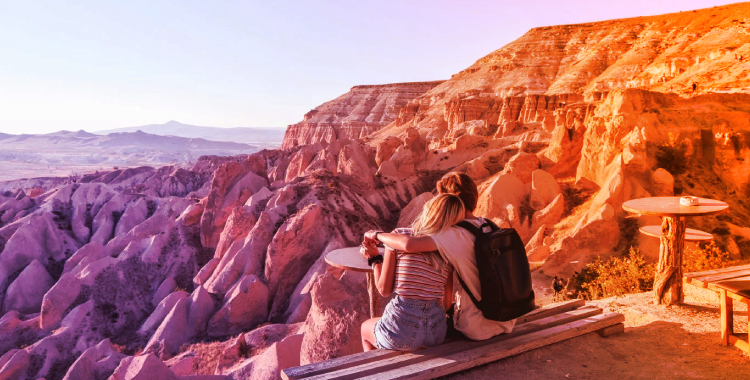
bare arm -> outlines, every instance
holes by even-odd
[[[386,297],[392,295],[395,281],[395,277],[396,255],[394,251],[386,248],[384,255],[384,262],[381,264],[377,263],[373,265],[374,277],[377,289],[382,296]]]
[[[420,236],[416,237],[394,233],[385,233],[381,232],[377,234],[377,240],[394,249],[409,253],[424,253],[426,254],[438,250],[437,246],[431,237],[427,236]],[[365,239],[375,239],[376,231],[368,231],[365,235]]]

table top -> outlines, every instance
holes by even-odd
[[[360,252],[360,247],[348,247],[331,251],[326,255],[325,260],[329,265],[343,269],[361,272],[371,272],[373,268],[368,265],[367,261]],[[380,252],[384,252],[384,248],[379,248]]]
[[[721,212],[729,207],[727,203],[721,201],[705,198],[699,198],[699,205],[695,206],[684,206],[680,204],[680,196],[673,197],[654,197],[635,199],[627,201],[622,205],[623,209],[629,212],[645,215],[655,215],[668,216],[672,215],[679,216],[694,216],[711,214]]]

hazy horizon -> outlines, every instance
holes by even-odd
[[[375,3],[332,1],[313,3],[276,2],[272,4],[235,2],[209,3],[194,1],[173,1],[110,3],[82,1],[65,2],[5,2],[0,19],[2,23],[0,65],[0,132],[14,134],[85,130],[89,132],[153,124],[174,120],[190,125],[216,127],[284,128],[301,120],[305,112],[348,91],[354,85],[437,80],[447,79],[484,56],[514,40],[533,27],[586,22],[669,13],[733,3],[729,1],[681,0],[613,2],[571,1],[542,1],[505,4],[495,1],[383,1]]]

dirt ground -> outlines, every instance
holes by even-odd
[[[482,380],[487,379],[750,379],[750,357],[733,346],[722,346],[719,341],[720,327],[719,299],[717,293],[685,284],[685,304],[678,306],[667,307],[653,304],[650,292],[589,302],[606,310],[625,314],[625,333],[604,338],[592,333],[535,350],[446,377],[450,379]],[[734,312],[735,332],[747,332],[748,312],[746,306],[735,303]],[[550,294],[541,290],[538,297],[542,303],[551,301]]]

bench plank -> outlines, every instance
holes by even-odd
[[[397,356],[403,355],[405,352],[385,350],[374,350],[372,351],[359,353],[336,358],[330,360],[282,370],[281,377],[285,380],[290,380],[306,378],[320,374],[348,368],[381,360]],[[585,301],[580,299],[575,299],[548,305],[542,308],[536,309],[517,319],[516,326],[555,315],[578,309],[585,305]]]
[[[595,307],[585,307],[522,324],[510,333],[501,335],[482,341],[462,340],[397,356],[391,357],[383,360],[366,363],[348,368],[322,373],[318,376],[305,377],[307,380],[336,379],[354,379],[385,372],[435,358],[447,356],[459,352],[467,351],[488,345],[494,344],[521,336],[602,314],[602,309]]]
[[[369,380],[390,379],[432,379],[454,373],[515,355],[602,329],[620,323],[624,322],[624,315],[617,313],[608,313],[573,322],[499,342],[482,346],[471,350],[459,352],[443,357],[435,358],[412,365],[360,378]]]
[[[615,325],[607,327],[603,329],[596,331],[601,337],[607,337],[618,334],[623,333],[624,333],[625,329],[624,323],[620,323]]]
[[[750,264],[740,266],[723,268],[704,271],[698,272],[693,272],[684,274],[684,278],[703,277],[720,273],[727,270],[737,270],[750,269]]]
[[[741,277],[750,276],[750,269],[746,269],[744,270],[734,270],[709,276],[701,277],[695,277],[691,278],[691,284],[704,287],[704,288],[709,287],[710,283],[715,282],[719,282],[733,279]]]
[[[548,305],[542,308],[536,309],[520,317],[516,321],[516,326],[532,321],[548,317],[554,315],[574,310],[579,308],[585,306],[585,301],[582,299],[574,299],[576,300],[571,300]]]

